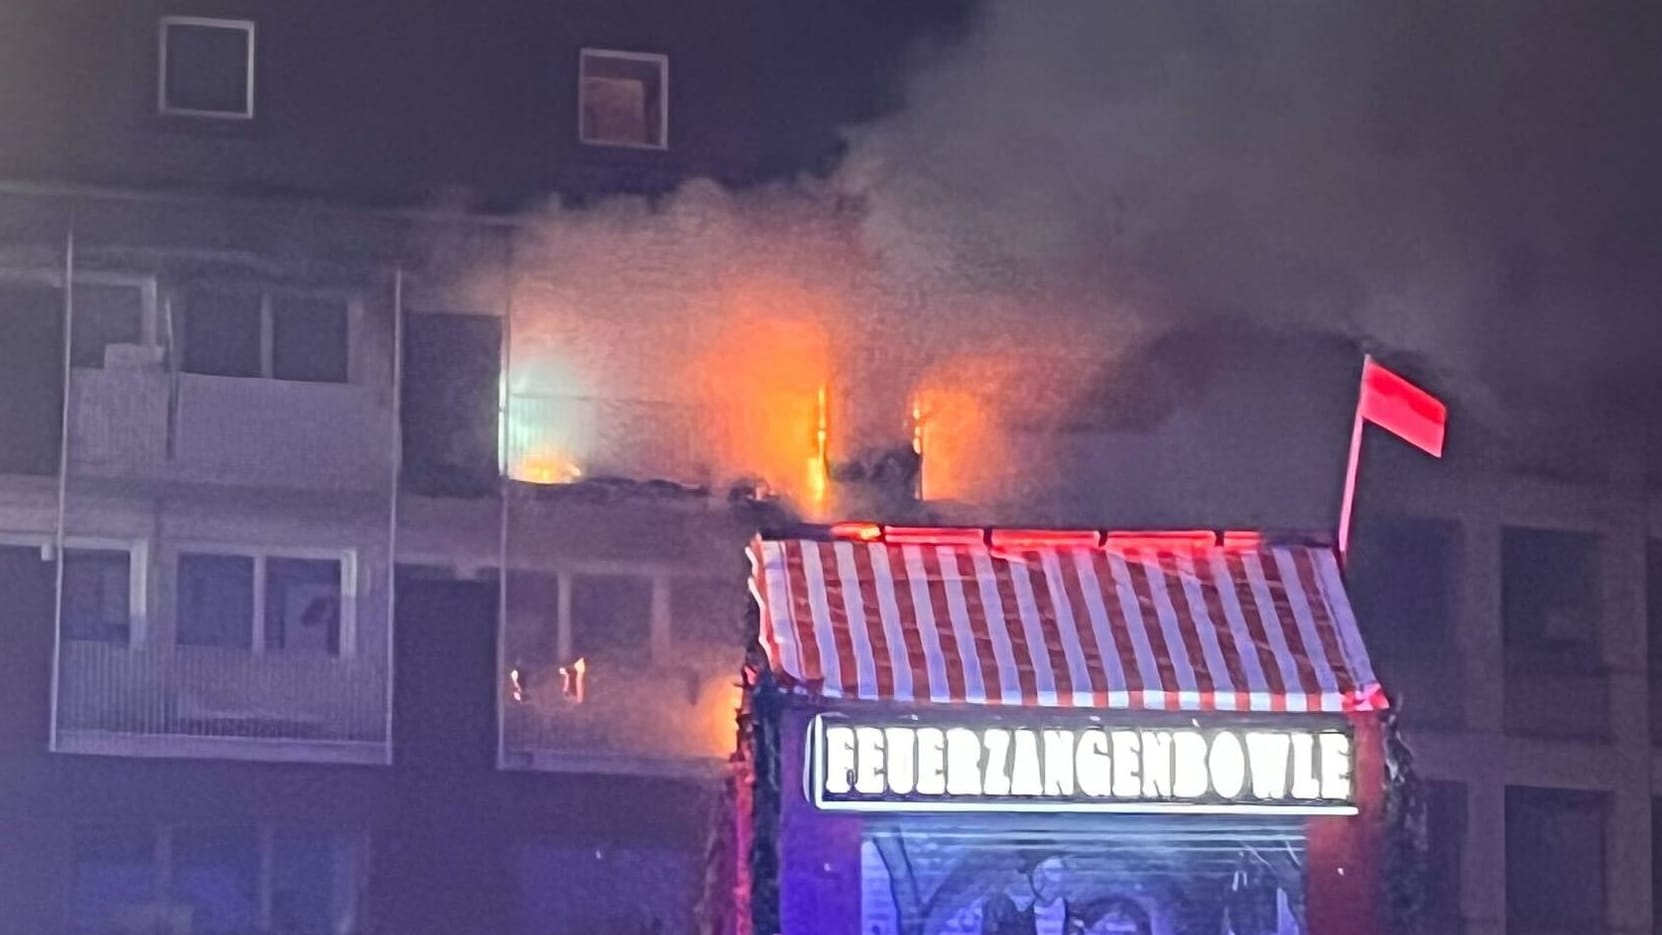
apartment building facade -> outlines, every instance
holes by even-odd
[[[112,11],[30,2],[0,13],[6,92],[0,93],[0,316],[4,321],[0,539],[7,707],[0,719],[0,886],[4,932],[692,932],[712,815],[731,736],[747,532],[759,521],[751,506],[688,483],[659,483],[652,450],[611,465],[613,482],[551,489],[507,470],[525,444],[506,419],[514,405],[593,410],[594,400],[511,402],[508,296],[465,288],[472,269],[508,270],[529,210],[547,201],[664,194],[692,176],[740,185],[825,167],[841,124],[881,107],[868,65],[906,46],[901,30],[869,33],[874,3],[828,13],[758,4],[704,11],[671,4],[358,4],[348,8],[142,3]],[[641,438],[681,420],[673,408],[627,401],[607,417]]]
[[[9,4],[0,23],[0,532],[0,896],[0,932],[691,932],[727,744],[745,537],[770,514],[700,460],[699,417],[664,399],[597,399],[513,385],[513,288],[523,209],[556,195],[576,205],[614,192],[657,196],[694,176],[741,184],[821,168],[836,156],[836,128],[880,109],[899,53],[916,32],[957,22],[961,11],[922,8],[899,25],[886,4],[750,4],[713,11],[668,3],[284,5],[229,3]],[[1652,930],[1653,658],[1658,515],[1643,483],[1560,483],[1387,459],[1367,462],[1355,576],[1363,625],[1432,788],[1432,845],[1442,887],[1428,898],[1438,933],[1635,933]],[[1322,527],[1336,498],[1325,464],[1301,474],[1273,458],[1195,477],[1191,458],[1135,467],[1121,435],[1080,445],[1048,466],[1066,479],[1042,502],[933,504],[940,521]],[[606,479],[538,464],[536,425],[607,424]],[[1231,431],[1264,432],[1265,395],[1174,443],[1197,451]],[[1292,391],[1302,420],[1343,433],[1349,399],[1314,404]],[[1191,482],[1180,512],[1136,484]],[[825,456],[811,420],[800,453]],[[1288,516],[1253,503],[1305,503]]]

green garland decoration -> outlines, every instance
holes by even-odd
[[[697,931],[702,935],[734,935],[728,923],[736,903],[736,881],[732,879],[737,857],[735,850],[734,821],[738,804],[735,793],[739,757],[736,753],[731,760],[735,770],[724,779],[714,807],[708,814],[702,884],[695,912]]]
[[[1426,935],[1426,896],[1430,886],[1427,810],[1424,786],[1416,772],[1412,752],[1404,740],[1393,708],[1384,712],[1382,720],[1385,761],[1384,855],[1380,882],[1384,926],[1387,935]]]
[[[739,715],[740,748],[745,766],[739,777],[749,785],[749,795],[736,796],[741,802],[748,798],[751,811],[750,850],[748,855],[749,935],[776,935],[780,932],[779,858],[779,825],[782,801],[780,769],[781,765],[780,725],[784,702],[783,694],[774,679],[760,640],[760,610],[752,606],[747,613],[748,649],[743,685],[743,701]]]

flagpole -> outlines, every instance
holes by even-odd
[[[1351,437],[1338,526],[1337,549],[1340,566],[1344,568],[1349,552],[1349,545],[1364,428],[1364,423],[1361,393],[1365,391],[1365,376],[1372,356],[1364,356],[1363,380],[1359,382],[1358,396]]]

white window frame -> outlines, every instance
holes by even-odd
[[[79,550],[123,551],[129,554],[129,635],[128,646],[135,648],[143,645],[148,638],[149,544],[146,540],[114,537],[82,536],[65,536],[63,543],[64,551]],[[20,546],[40,549],[43,561],[49,561],[54,547],[53,537],[49,534],[0,532],[0,546]],[[54,621],[59,624],[54,637],[59,642],[63,641],[61,621]]]
[[[587,146],[656,151],[669,150],[670,72],[668,54],[635,52],[595,47],[582,47],[579,51],[577,67],[577,132],[580,143]],[[585,63],[590,55],[653,64],[657,66],[660,82],[658,144],[638,144],[590,138],[585,132],[583,119]]]
[[[244,285],[234,282],[215,283],[211,282],[175,290],[169,295],[169,319],[177,302],[182,314],[188,315],[188,300],[193,292],[256,292],[260,297],[260,370],[259,375],[229,379],[262,379],[288,383],[299,382],[278,377],[274,374],[275,351],[275,300],[280,297],[323,299],[340,302],[346,308],[346,379],[340,383],[323,382],[316,385],[350,386],[356,384],[359,375],[356,350],[362,338],[363,300],[360,295],[322,289],[278,289]],[[179,354],[178,369],[184,373],[184,354],[188,354],[188,346]],[[182,333],[182,329],[174,328],[175,333]],[[191,374],[195,376],[211,376],[204,374]]]
[[[159,344],[159,326],[158,322],[159,292],[156,277],[150,275],[114,272],[75,271],[71,281],[78,285],[132,287],[141,291],[140,341],[143,346],[154,348]],[[33,268],[0,268],[0,283],[35,283],[62,290],[64,279],[62,271]]]
[[[244,557],[253,559],[253,615],[250,652],[255,655],[265,655],[267,562],[271,559],[306,559],[339,561],[341,571],[341,591],[339,651],[330,658],[348,659],[357,655],[357,613],[359,598],[359,573],[356,549],[298,548],[257,546],[211,542],[189,541],[178,544],[172,551],[171,571],[173,583],[173,604],[174,640],[177,641],[177,623],[180,610],[178,588],[180,557],[187,554]]]
[[[252,120],[255,115],[255,84],[256,24],[253,20],[190,16],[169,15],[160,17],[158,25],[157,112],[167,116],[182,116],[232,120]],[[247,35],[248,51],[246,59],[246,90],[243,110],[239,112],[204,110],[169,106],[167,96],[168,50],[168,30],[174,26],[218,28],[243,30]]]
[[[73,282],[78,285],[127,287],[139,289],[141,296],[140,345],[149,348],[158,347],[158,327],[157,322],[158,290],[155,277],[149,276],[94,272],[77,272],[73,277]]]
[[[672,661],[674,649],[671,645],[669,610],[669,588],[674,575],[674,571],[660,565],[599,561],[573,563],[554,570],[557,585],[556,652],[561,662],[570,661],[574,655],[575,622],[572,606],[576,577],[629,577],[647,582],[650,587],[651,602],[647,642],[640,647],[655,665]]]

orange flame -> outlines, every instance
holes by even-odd
[[[509,468],[511,478],[522,482],[545,485],[572,483],[582,478],[584,472],[573,457],[544,445],[533,450]]]
[[[562,680],[562,696],[573,703],[582,704],[585,698],[587,662],[585,657],[580,657],[568,666],[562,666],[557,670]]]
[[[716,461],[730,469],[762,478],[769,487],[798,499],[804,511],[818,517],[825,508],[828,484],[830,342],[824,324],[830,317],[836,300],[787,280],[751,277],[725,290],[711,339],[704,352],[689,359],[686,384],[720,429],[709,442],[720,448]]]

